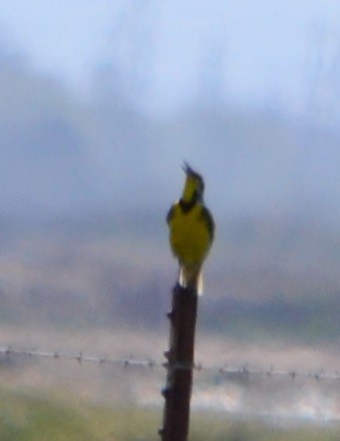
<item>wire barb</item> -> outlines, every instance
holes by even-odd
[[[167,361],[156,361],[151,358],[139,359],[134,357],[124,358],[115,358],[106,356],[86,355],[81,351],[71,354],[58,351],[52,351],[24,350],[14,349],[9,345],[6,347],[0,347],[0,357],[3,356],[7,358],[12,357],[25,357],[39,359],[46,359],[62,361],[63,360],[76,361],[81,365],[88,363],[96,363],[100,365],[108,364],[120,366],[127,368],[135,367],[152,370],[155,368],[168,368],[170,364],[172,369],[181,370],[188,370],[192,369],[198,373],[210,373],[228,377],[229,376],[235,374],[246,376],[257,376],[270,378],[277,377],[286,377],[294,381],[298,378],[310,378],[318,382],[326,380],[331,381],[340,381],[340,371],[337,370],[333,373],[322,370],[309,371],[309,372],[293,370],[276,369],[272,366],[266,369],[256,368],[251,368],[248,363],[243,364],[239,366],[232,366],[228,364],[218,365],[205,365],[201,362],[191,365],[187,363],[170,363],[168,353],[165,354]]]

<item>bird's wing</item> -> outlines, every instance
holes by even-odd
[[[207,209],[204,205],[202,208],[202,217],[206,223],[209,233],[211,241],[211,243],[214,239],[215,231],[215,223],[211,213],[208,208]]]

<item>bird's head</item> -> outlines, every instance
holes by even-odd
[[[183,168],[186,175],[186,179],[184,188],[182,196],[182,200],[186,202],[203,202],[204,184],[202,176],[196,172],[184,161]]]

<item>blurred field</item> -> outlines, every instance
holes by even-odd
[[[168,249],[164,222],[152,222],[152,216],[145,215],[141,224],[128,222],[130,217],[77,220],[37,226],[3,225],[0,259],[0,346],[27,349],[124,358],[136,357],[161,362],[168,343],[168,323],[164,316],[170,305],[170,291],[176,275],[176,266]],[[327,372],[334,373],[339,370],[339,295],[339,240],[336,232],[321,227],[254,220],[221,224],[219,228],[220,238],[207,264],[205,273],[208,292],[200,300],[197,332],[196,361],[204,365],[282,369],[318,373]],[[80,364],[76,361],[19,357],[0,357],[0,440],[71,440],[140,441],[158,439],[157,430],[161,425],[163,401],[160,391],[165,381],[165,369],[119,368],[103,364]],[[222,377],[217,371],[207,374],[203,371],[195,373],[192,407],[193,411],[192,441],[287,441],[339,441],[339,382],[292,379]]]
[[[177,268],[168,248],[166,226],[159,213],[147,214],[140,212],[133,215],[91,217],[28,227],[8,225],[3,227],[0,261],[0,323],[75,329],[95,328],[100,329],[124,328],[158,333],[167,326],[163,314],[169,308],[170,290],[175,280]],[[200,301],[199,329],[243,341],[280,341],[316,345],[324,343],[337,345],[340,338],[338,322],[340,303],[338,292],[340,284],[339,266],[340,242],[337,230],[325,226],[279,220],[254,218],[220,222],[218,226],[218,238],[205,267],[206,294]]]
[[[48,397],[46,401],[67,402],[72,408],[82,402],[87,407],[116,409],[123,407],[138,410],[152,410],[161,416],[163,400],[160,392],[165,383],[165,369],[160,366],[129,366],[100,362],[100,357],[146,359],[161,363],[164,359],[162,354],[167,347],[167,334],[140,333],[124,330],[101,331],[94,329],[68,331],[44,330],[1,327],[0,332],[0,343],[11,342],[13,348],[20,349],[36,348],[40,351],[56,351],[66,354],[79,354],[97,356],[99,361],[93,362],[85,361],[81,363],[74,359],[64,359],[2,354],[0,358],[0,387],[14,391],[20,396],[37,396]],[[261,418],[276,427],[282,424],[303,424],[313,427],[319,425],[332,428],[334,423],[340,421],[340,398],[339,380],[318,380],[314,377],[303,377],[298,375],[294,380],[289,376],[278,376],[237,374],[225,375],[218,370],[227,366],[262,370],[267,373],[270,369],[322,374],[325,365],[330,373],[336,373],[336,368],[339,364],[339,356],[332,346],[320,348],[283,344],[269,345],[260,342],[256,345],[205,334],[200,331],[197,337],[196,361],[208,368],[195,372],[192,405],[193,412],[205,417],[212,415],[224,419],[252,421]]]
[[[45,440],[54,441],[64,440],[73,441],[154,441],[159,440],[157,429],[161,424],[161,411],[140,408],[97,406],[80,402],[73,399],[63,400],[57,399],[50,395],[47,397],[39,393],[22,393],[1,389],[0,394],[0,437],[1,441],[15,440],[20,441],[41,441]],[[260,440],[273,441],[338,441],[340,432],[340,426],[333,425],[329,427],[319,426],[278,427],[258,421],[231,420],[230,418],[213,415],[196,413],[192,419],[191,441],[256,441]]]

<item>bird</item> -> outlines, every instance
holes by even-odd
[[[204,203],[203,197],[205,184],[202,176],[191,168],[185,161],[183,167],[186,177],[183,192],[179,200],[172,204],[166,218],[169,229],[169,242],[172,253],[179,263],[178,285],[189,290],[194,290],[198,295],[202,295],[203,289],[202,266],[209,252],[214,239],[215,231],[215,223],[211,213]]]

